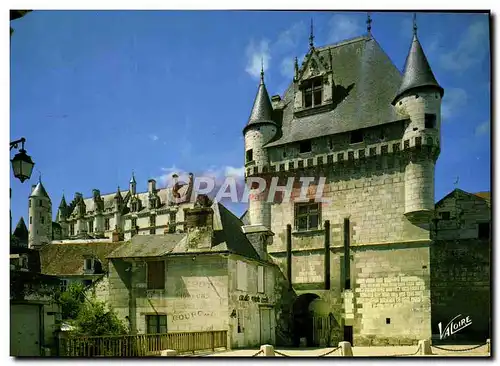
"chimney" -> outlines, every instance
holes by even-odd
[[[93,189],[93,197],[96,198],[100,196],[100,190],[96,189]]]
[[[150,179],[149,181],[148,179],[148,192],[150,193],[154,193],[156,190],[156,181],[154,179]]]

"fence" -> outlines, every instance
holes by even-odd
[[[214,350],[217,348],[227,348],[227,330],[222,331],[182,332],[175,332],[164,334],[140,334],[136,335],[72,337],[64,338],[60,339],[59,351],[60,356],[79,357],[90,357],[94,356],[121,357],[153,356],[159,354],[162,350],[173,349],[179,353],[183,353],[207,350]]]

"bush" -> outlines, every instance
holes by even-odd
[[[119,319],[113,309],[109,309],[105,303],[96,300],[86,301],[81,308],[73,324],[76,328],[74,332],[79,334],[77,335],[92,336],[117,335],[122,335],[127,333],[127,329],[123,322]]]
[[[76,319],[80,311],[83,306],[85,299],[85,290],[84,286],[80,283],[71,283],[66,291],[59,293],[56,297],[56,301],[61,308],[61,314],[63,320],[69,320]]]

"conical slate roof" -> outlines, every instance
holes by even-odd
[[[28,239],[29,233],[25,223],[23,217],[21,217],[14,231],[13,235],[19,239],[23,240],[24,239]]]
[[[135,176],[133,172],[132,175],[132,176],[129,182],[130,183],[136,183]]]
[[[41,181],[40,181],[32,192],[30,196],[31,197],[44,197],[49,199],[50,201],[50,198],[43,185]]]
[[[63,194],[59,207],[60,208],[66,208],[67,206],[67,205],[64,194]]]
[[[276,124],[272,118],[273,110],[267,90],[264,81],[264,75],[261,71],[261,78],[258,90],[254,102],[250,117],[245,129],[249,126],[254,124],[265,123],[269,123]]]
[[[392,103],[394,105],[403,94],[415,88],[428,87],[434,88],[438,90],[442,96],[445,93],[443,89],[436,80],[416,34],[414,34],[411,46],[406,60],[403,77],[401,84]]]
[[[117,190],[117,191],[114,197],[116,199],[122,199],[122,195],[121,194],[119,186]]]

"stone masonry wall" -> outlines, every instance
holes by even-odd
[[[353,272],[354,306],[355,310],[354,319],[354,344],[358,346],[365,345],[394,345],[417,344],[419,339],[425,339],[431,337],[430,316],[430,288],[429,245],[399,245],[364,247],[353,247]]]

